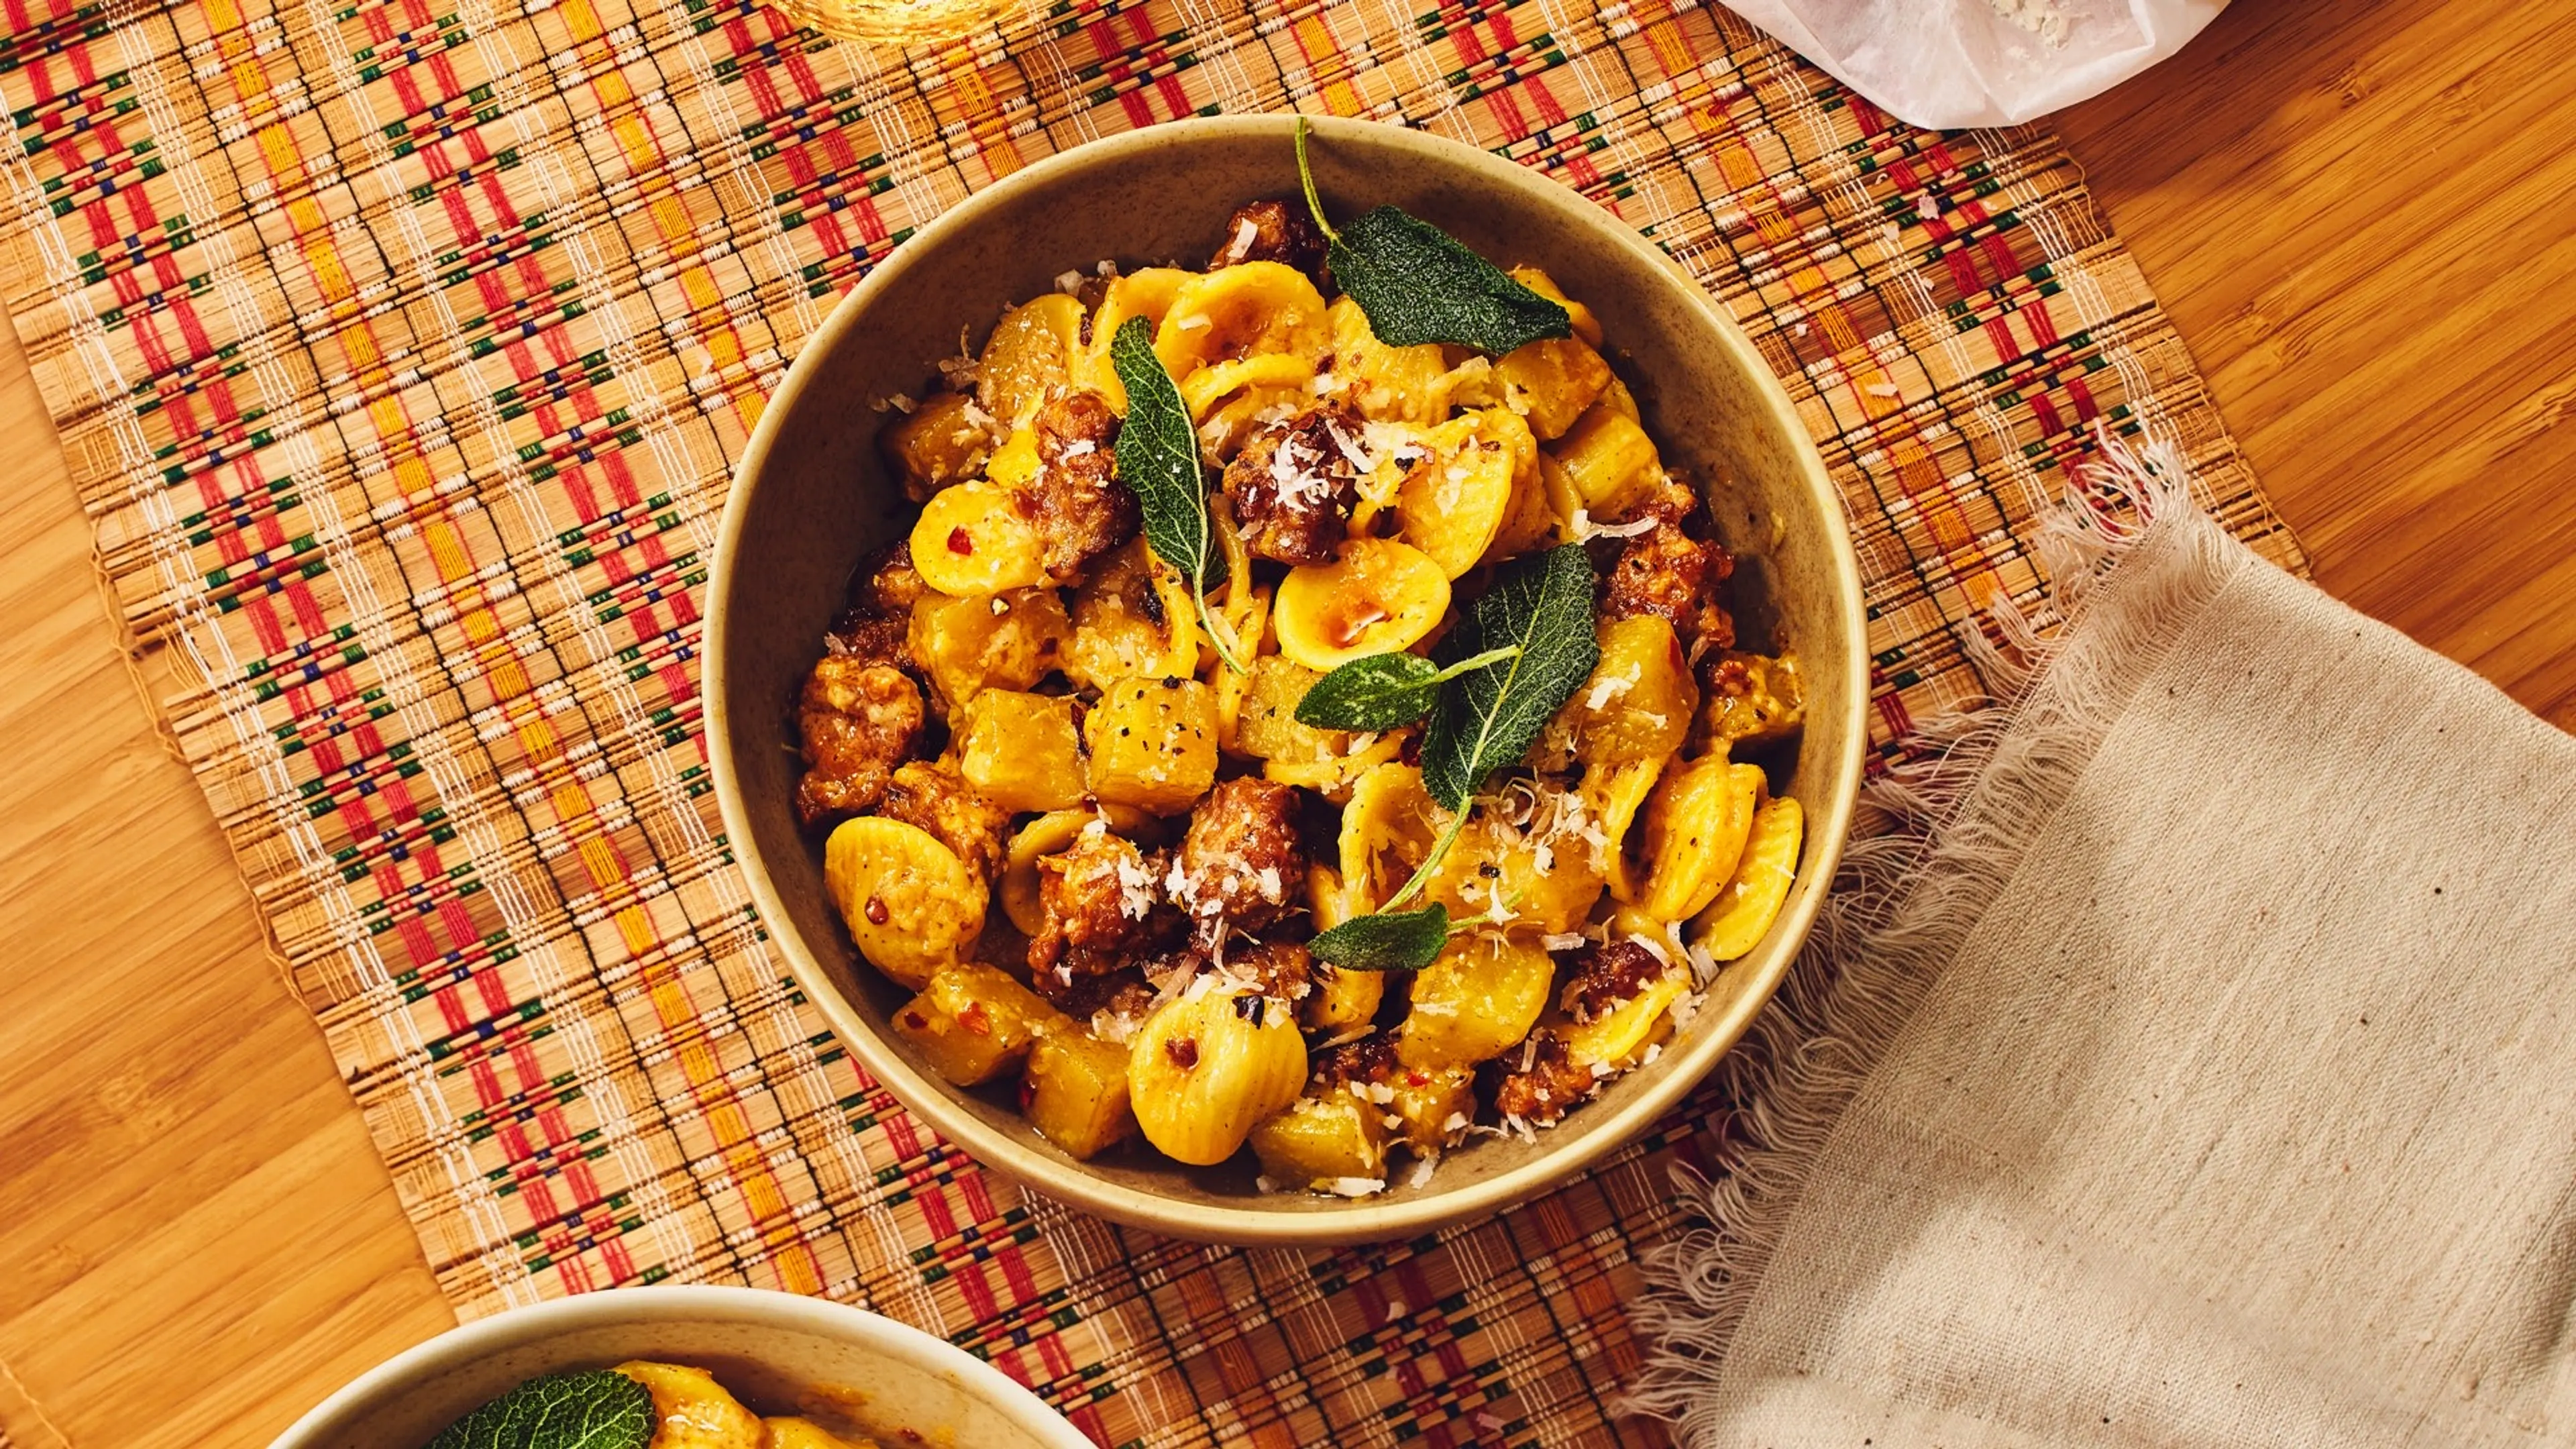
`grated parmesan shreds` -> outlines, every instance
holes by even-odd
[[[1542,947],[1551,952],[1578,950],[1587,943],[1588,938],[1579,932],[1550,933],[1541,937]]]
[[[1205,314],[1195,312],[1172,320],[1175,327],[1183,331],[1203,330],[1211,326],[1211,319]]]
[[[1085,280],[1083,274],[1078,270],[1068,270],[1059,274],[1054,280],[1055,289],[1060,293],[1071,294],[1078,292]]]
[[[1322,1185],[1325,1190],[1337,1195],[1354,1198],[1365,1197],[1383,1191],[1386,1185],[1384,1178],[1364,1178],[1344,1176],[1332,1179]]]
[[[1419,1189],[1429,1184],[1438,1166],[1438,1156],[1432,1155],[1418,1159],[1407,1180],[1407,1187]]]
[[[1265,1174],[1256,1176],[1255,1184],[1258,1191],[1266,1194],[1275,1192],[1279,1190],[1279,1186],[1276,1181]]]
[[[1248,216],[1239,220],[1234,234],[1229,245],[1229,251],[1239,257],[1248,256],[1251,248],[1258,239],[1259,233],[1257,224]]]
[[[1597,538],[1630,538],[1652,530],[1660,520],[1655,515],[1650,515],[1623,523],[1605,524],[1592,522],[1586,509],[1576,508],[1568,520],[1568,532],[1574,540],[1579,542]]]

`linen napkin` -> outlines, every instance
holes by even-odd
[[[2150,523],[2125,531],[2084,509],[2096,557],[2060,563],[2069,620],[2008,700],[1960,720],[1947,757],[1873,787],[1871,802],[1902,826],[1855,849],[1836,906],[1754,1039],[1732,1056],[1741,1143],[1708,1193],[1711,1228],[1667,1252],[1646,1315],[1659,1343],[1633,1396],[1694,1446],[2487,1445],[2576,1442],[2576,745],[2474,676],[2258,559],[2188,505],[2169,459],[2131,473]]]

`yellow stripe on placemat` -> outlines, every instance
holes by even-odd
[[[1211,110],[1306,109],[1403,121],[1474,140],[1573,185],[1663,245],[1733,309],[1788,389],[1846,496],[1871,605],[1876,734],[1896,754],[1914,717],[1977,689],[1962,642],[1991,602],[2040,597],[2030,530],[2104,431],[2176,441],[2232,528],[2297,564],[2173,335],[2052,139],[2036,132],[1939,136],[1897,125],[1716,9],[1653,0],[1612,8],[1469,0],[1407,8],[1341,0],[1217,10],[1180,0],[1068,0],[960,44],[902,53],[828,44],[741,0],[568,0],[519,8],[363,0],[328,9],[245,0],[122,9],[111,31],[65,0],[14,6],[0,82],[17,134],[0,162],[23,233],[0,250],[9,294],[128,623],[189,666],[166,710],[391,1170],[442,1287],[467,1316],[555,1294],[661,1279],[748,1281],[869,1303],[988,1355],[1109,1445],[1614,1444],[1608,1397],[1638,1352],[1619,1314],[1642,1252],[1683,1227],[1667,1178],[1729,1114],[1711,1096],[1548,1200],[1420,1242],[1308,1256],[1153,1242],[1024,1196],[921,1129],[824,1034],[767,949],[719,836],[701,743],[700,602],[727,475],[770,389],[834,295],[968,190],[1094,135]]]

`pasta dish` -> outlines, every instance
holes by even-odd
[[[861,567],[798,703],[800,819],[823,838],[825,880],[860,957],[911,994],[891,1027],[945,1081],[1010,1092],[1037,1133],[1076,1158],[1149,1148],[1183,1164],[1217,1165],[1250,1148],[1265,1189],[1360,1196],[1427,1179],[1443,1153],[1480,1134],[1533,1135],[1658,1053],[1713,976],[1764,938],[1796,874],[1803,818],[1769,783],[1801,721],[1796,663],[1771,640],[1740,640],[1726,599],[1733,566],[1703,492],[1668,469],[1591,311],[1533,267],[1493,273],[1562,330],[1497,352],[1437,341],[1396,345],[1343,240],[1292,199],[1243,206],[1204,269],[1087,267],[1004,314],[977,351],[945,361],[920,396],[881,398],[880,452],[919,514],[902,536]],[[1442,738],[1477,707],[1527,706],[1544,630],[1494,648],[1504,593],[1543,565],[1577,572],[1575,636],[1553,658],[1578,658],[1511,758],[1463,777],[1464,809],[1443,804],[1443,760],[1504,737]],[[1186,498],[1147,486],[1139,469],[1166,391],[1177,398]],[[1324,933],[1367,920],[1421,947],[1398,968]],[[1174,564],[1195,527],[1205,562]]]

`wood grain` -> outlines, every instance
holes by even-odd
[[[84,524],[12,338],[0,360],[0,736],[0,918],[10,926],[0,1016],[0,1354],[25,1394],[0,1377],[0,1427],[26,1447],[56,1443],[25,1398],[74,1446],[257,1445],[352,1374],[451,1321],[317,1035],[265,957],[255,917],[193,783],[162,749],[95,597]],[[2556,139],[2576,133],[2575,10],[2503,0],[2241,0],[2182,56],[2146,79],[2059,119],[2101,198],[2197,354],[2226,415],[2328,588],[2481,670],[2562,725],[2576,717],[2576,417],[2576,155]]]
[[[2575,5],[2421,0],[2239,0],[2172,64],[2055,120],[2192,351],[2269,497],[2306,546],[2321,586],[2481,672],[2561,727],[2576,726],[2576,442],[2576,155]]]

